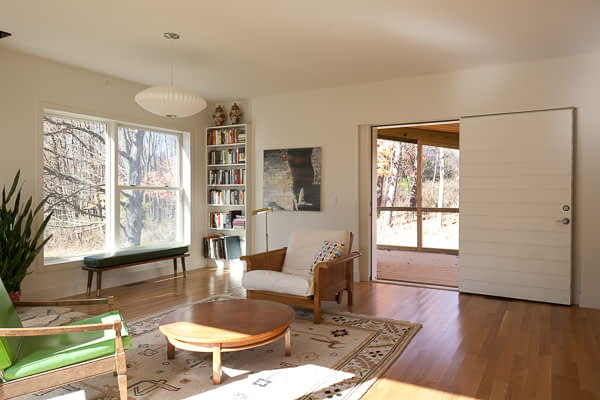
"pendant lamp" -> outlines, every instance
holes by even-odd
[[[191,116],[205,109],[207,105],[206,100],[196,93],[192,91],[173,86],[173,64],[171,64],[170,85],[166,86],[156,86],[150,87],[137,93],[135,97],[136,103],[144,109],[154,114],[170,118],[178,118]],[[164,33],[164,37],[169,40],[177,40],[180,36],[176,33]]]

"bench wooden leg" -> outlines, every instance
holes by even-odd
[[[173,258],[173,274],[175,278],[177,275],[177,258]]]
[[[184,278],[186,275],[186,270],[185,257],[183,257],[180,259],[181,261],[183,273]]]
[[[99,297],[101,296],[101,287],[102,275],[102,271],[98,271],[96,272],[97,278],[97,285],[96,296]]]
[[[93,279],[93,271],[88,271],[87,288],[87,295],[90,296],[91,294],[91,290]]]

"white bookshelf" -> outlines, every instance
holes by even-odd
[[[206,154],[207,199],[205,199],[208,212],[207,236],[219,235],[240,237],[240,249],[243,256],[246,252],[247,212],[247,202],[248,198],[247,187],[247,171],[249,128],[248,124],[237,124],[207,127],[205,136]],[[227,215],[232,216],[231,212],[240,213],[246,218],[245,227],[233,226],[233,218],[229,221]],[[215,223],[215,213],[219,213],[224,217],[220,224]],[[244,142],[240,141],[240,135],[244,136]],[[235,201],[236,197],[240,199],[239,204]],[[219,193],[220,203],[216,199]],[[224,260],[226,264],[232,260]]]

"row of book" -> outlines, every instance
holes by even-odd
[[[209,192],[209,197],[208,202],[212,205],[245,205],[245,190],[243,189],[240,190],[236,189],[210,189]]]
[[[227,212],[210,212],[209,217],[210,228],[217,229],[232,229],[237,228],[241,229],[245,228],[245,216],[243,215],[241,210],[234,210]]]
[[[216,129],[212,129],[207,132],[207,145],[213,145],[229,144],[246,143],[246,130],[238,128],[220,128]]]
[[[234,217],[232,221],[232,227],[235,229],[245,229],[246,223],[246,217],[243,215],[238,215]]]
[[[208,185],[220,185],[241,184],[245,184],[246,178],[246,169],[229,169],[228,170],[212,169],[208,171]]]
[[[211,236],[207,236],[203,238],[204,256],[209,258],[220,259],[239,259],[241,256],[240,236],[231,236],[213,235]]]
[[[210,151],[208,154],[208,164],[212,165],[225,164],[240,164],[245,163],[246,159],[246,155],[245,148],[232,148],[234,149],[218,150]]]

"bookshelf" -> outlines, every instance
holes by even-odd
[[[247,147],[249,129],[247,124],[238,124],[209,127],[206,130],[206,163],[208,224],[207,233],[203,241],[204,253],[205,257],[217,260],[234,260],[245,254],[246,247],[247,183]]]

